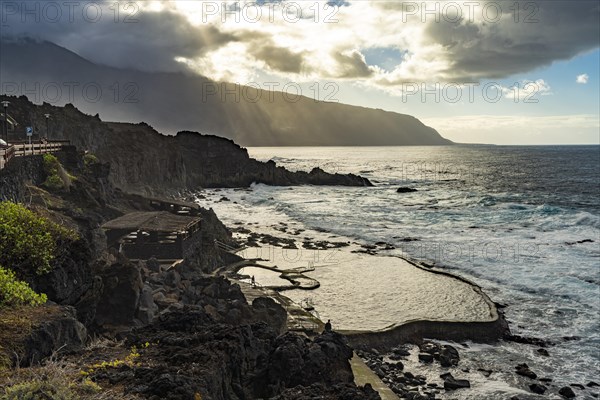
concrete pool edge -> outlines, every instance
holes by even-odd
[[[465,283],[479,295],[487,305],[489,310],[489,319],[478,321],[415,319],[399,323],[377,330],[335,330],[347,337],[350,345],[354,348],[360,350],[376,349],[382,351],[386,351],[396,346],[406,343],[420,343],[424,338],[452,341],[456,342],[469,341],[484,343],[494,343],[501,339],[505,334],[510,332],[507,322],[494,303],[479,285],[463,277],[452,273],[431,268],[423,265],[417,261],[397,256],[395,257],[403,260],[422,271],[456,280]],[[277,268],[259,264],[257,259],[248,259],[231,266],[225,267],[219,272],[234,273],[246,266],[255,266],[276,272],[284,272]],[[263,287],[263,288],[278,291],[303,288],[293,286],[284,288]]]
[[[379,351],[388,351],[394,347],[406,343],[420,343],[424,338],[431,339],[446,340],[455,342],[470,341],[485,343],[494,343],[500,340],[509,330],[508,324],[503,314],[499,312],[497,306],[482,289],[479,285],[463,277],[444,271],[434,270],[404,257],[399,257],[415,267],[427,272],[448,277],[464,282],[480,295],[489,308],[491,318],[487,321],[433,320],[415,319],[378,330],[363,331],[355,330],[338,330],[345,335],[353,348],[361,350],[375,349]]]

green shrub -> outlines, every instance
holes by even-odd
[[[55,174],[53,175],[49,175],[42,185],[51,191],[57,191],[65,188],[65,185],[61,178],[57,175]]]
[[[92,165],[100,163],[99,162],[98,158],[93,154],[91,153],[86,153],[83,159],[84,160],[84,164],[87,168],[88,167]]]
[[[39,216],[21,205],[9,202],[0,202],[0,265],[10,266],[21,278],[35,273],[39,275],[49,272],[52,268],[51,263],[55,258],[60,250],[61,245],[68,241],[76,240],[77,236],[74,232]]]
[[[62,166],[59,160],[52,154],[44,154],[43,157],[44,170],[47,176],[46,180],[42,185],[51,191],[56,191],[64,189],[70,186],[72,181],[76,178],[67,173]]]
[[[13,306],[28,305],[35,306],[45,304],[47,300],[47,296],[44,294],[38,294],[32,290],[26,282],[19,281],[11,270],[5,269],[0,266],[0,307],[5,306],[15,307]]]

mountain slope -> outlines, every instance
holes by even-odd
[[[3,94],[14,95],[26,94],[35,103],[47,102],[57,106],[72,103],[84,112],[99,113],[104,120],[123,121],[145,121],[163,132],[173,133],[184,130],[194,130],[228,137],[245,146],[321,145],[439,145],[452,144],[432,128],[426,126],[413,116],[335,103],[320,102],[304,97],[291,99],[280,92],[272,92],[214,82],[204,77],[179,73],[150,73],[109,67],[92,63],[55,44],[24,39],[17,41],[3,40],[0,44],[0,76]],[[237,96],[226,90],[234,90]]]

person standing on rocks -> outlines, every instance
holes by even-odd
[[[331,332],[332,330],[332,326],[330,321],[328,318],[328,320],[325,324],[324,328],[324,332]]]
[[[255,277],[254,274],[251,278],[251,281],[252,287],[256,287]]]

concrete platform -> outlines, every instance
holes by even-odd
[[[281,305],[286,311],[288,315],[287,320],[287,330],[304,334],[308,336],[312,336],[323,331],[325,325],[319,319],[286,297],[280,294],[279,292],[258,286],[254,286],[248,283],[241,281],[235,281],[240,287],[250,305],[254,299],[260,297],[269,297]]]
[[[359,386],[363,386],[368,383],[378,392],[382,400],[399,400],[399,398],[388,386],[384,384],[378,376],[365,364],[361,358],[354,354],[351,361],[351,365],[355,379],[355,383]]]

